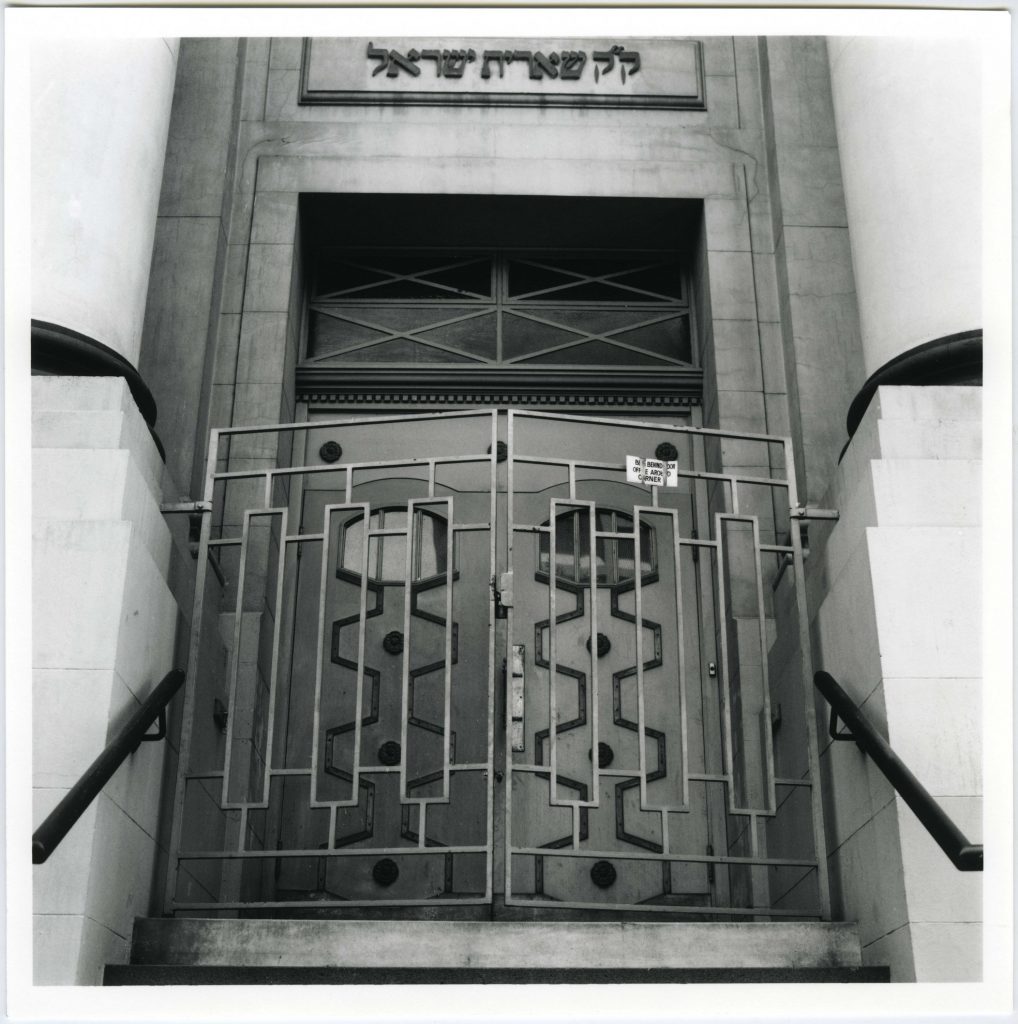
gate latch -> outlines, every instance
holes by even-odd
[[[794,506],[789,509],[789,514],[790,518],[802,520],[839,520],[840,514],[838,510],[813,508],[808,506]]]
[[[497,578],[492,576],[492,585],[495,601],[495,617],[499,619],[507,618],[508,609],[513,607],[513,572],[502,573]]]

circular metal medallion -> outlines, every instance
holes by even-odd
[[[496,444],[496,463],[506,462],[508,455],[508,451],[506,443],[502,441],[498,441]],[[489,445],[486,452],[491,455],[491,446]]]
[[[602,742],[598,742],[598,768],[607,768],[613,761],[614,755],[612,747],[608,743]],[[588,758],[592,760],[592,751],[588,750]]]
[[[600,632],[597,635],[597,656],[600,658],[608,654],[611,649],[611,643],[609,638],[604,634]],[[586,650],[591,651],[591,639],[588,637],[586,644]]]
[[[607,888],[614,884],[618,875],[613,865],[607,861],[603,860],[595,863],[590,870],[590,876],[594,884],[601,888]]]
[[[387,766],[399,765],[401,758],[401,747],[399,742],[390,740],[383,743],[378,750],[378,759],[381,764]]]
[[[655,456],[658,460],[668,462],[673,461],[677,461],[678,457],[678,451],[675,445],[670,442],[661,442],[655,450]]]
[[[402,653],[404,649],[404,637],[401,631],[393,630],[385,635],[382,642],[383,649],[388,653],[394,655]]]
[[[327,463],[333,463],[339,460],[342,455],[342,447],[335,441],[330,440],[326,442],[320,447],[319,452],[320,458]]]
[[[397,879],[399,875],[399,869],[397,864],[391,858],[383,858],[376,862],[372,869],[372,875],[375,882],[379,885],[384,886],[388,886],[394,883]]]

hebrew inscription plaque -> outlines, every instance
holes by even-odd
[[[559,39],[554,40],[486,39],[350,39],[318,38],[304,40],[300,104],[345,105],[357,104],[657,107],[667,109],[705,109],[702,60],[699,42],[681,39]]]

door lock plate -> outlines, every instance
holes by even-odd
[[[512,751],[516,752],[525,751],[524,715],[525,703],[525,644],[513,644],[511,650],[509,707],[510,711],[510,738]]]

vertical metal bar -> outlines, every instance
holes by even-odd
[[[364,525],[361,564],[361,574],[359,600],[358,645],[356,680],[353,761],[351,768],[351,794],[349,803],[339,802],[339,806],[358,806],[361,751],[363,707],[363,699],[368,591],[371,509],[370,502],[365,502],[359,505],[363,510],[362,521]],[[316,715],[319,710],[316,705]],[[316,766],[312,766],[313,773]]]
[[[575,461],[570,460],[568,464],[568,491],[570,499],[576,499],[576,466]]]
[[[331,563],[331,538],[332,534],[331,519],[336,506],[326,505],[323,510],[323,537],[321,555],[318,606],[317,647],[315,661],[315,678],[313,703],[310,772],[309,805],[313,807],[318,805],[317,783],[318,779],[317,766],[320,762],[319,756],[320,715],[324,657],[325,633],[325,616],[327,585]],[[367,547],[367,524],[365,515],[363,534],[363,548]],[[335,818],[335,806],[331,817]],[[351,794],[356,793],[356,786]],[[358,712],[355,720],[360,717]]]
[[[453,498],[449,497],[446,502],[448,510],[446,536],[446,611],[445,639],[444,706],[443,755],[443,785],[442,796],[445,801],[450,799],[450,746],[452,726],[451,719],[453,607],[454,569],[454,532],[455,512]],[[409,647],[409,634],[406,635]]]
[[[488,588],[488,688],[487,721],[486,792],[487,803],[486,820],[486,899],[490,901],[493,897],[494,881],[494,764],[495,742],[495,658],[496,632],[495,609],[495,587]],[[496,571],[497,475],[497,410],[491,410],[491,440],[489,454],[489,576],[494,580]]]
[[[719,611],[718,636],[720,642],[721,708],[724,749],[723,753],[726,782],[727,803],[729,812],[734,811],[736,804],[734,788],[735,780],[732,740],[731,699],[730,685],[725,576],[725,542],[722,524],[722,514],[715,513],[715,537],[717,545],[717,586]]]
[[[433,457],[428,460],[428,497],[435,497],[435,492],[436,461]]]
[[[733,515],[738,515],[740,510],[739,504],[738,481],[733,477],[729,477],[728,481],[730,485],[731,495],[731,511]]]
[[[329,806],[346,807],[357,806],[358,802],[361,733],[363,712],[363,677],[365,638],[367,612],[369,531],[371,514],[369,502],[360,504],[326,505],[323,511],[323,535],[321,568],[319,587],[317,643],[313,708],[313,730],[310,759],[310,782],[309,803],[311,807]],[[337,511],[352,511],[357,509],[361,510],[363,530],[360,573],[357,671],[355,686],[354,743],[351,768],[351,789],[349,798],[332,801],[321,801],[317,794],[318,771],[317,767],[320,763],[321,709],[326,634],[325,630],[327,586],[333,559],[331,517]]]
[[[595,503],[591,501],[588,507],[589,520],[591,617],[590,648],[591,692],[590,702],[591,710],[591,755],[593,799],[590,805],[600,807],[599,730],[599,694],[598,663],[598,605],[599,601],[598,588],[596,551],[597,541],[597,520]]]
[[[637,702],[637,719],[641,809],[645,808],[648,802],[646,752],[645,710],[642,596],[642,555],[640,534],[641,510],[637,505],[634,509],[633,522],[634,552],[634,593]]]
[[[672,538],[674,563],[679,691],[680,733],[682,749],[681,765],[682,779],[682,805],[689,807],[689,753],[685,644],[685,621],[682,591],[681,543],[678,510],[672,510]]]
[[[697,665],[699,680],[698,690],[703,712],[700,732],[704,748],[704,765],[707,772],[722,772],[722,754],[717,746],[722,740],[722,715],[719,703],[720,685],[705,670],[705,661],[718,660],[717,617],[715,612],[716,584],[716,549],[700,548],[693,565],[695,590],[694,623],[699,647]],[[726,806],[728,785],[721,787],[722,793],[714,785],[707,785],[705,796],[709,841],[713,850],[727,849],[728,824]],[[712,539],[707,480],[701,478],[693,481],[693,505],[695,529],[702,532],[706,540]],[[719,905],[727,905],[730,899],[728,870],[715,869],[713,873],[712,893]],[[689,448],[694,472],[707,472],[703,434],[691,434]],[[694,428],[703,427],[700,408],[694,408],[691,417]]]
[[[347,505],[352,503],[352,478],[353,472],[352,468],[348,464],[345,468],[345,492],[344,501]],[[367,533],[368,525],[366,521],[365,526],[365,545],[367,542]]]
[[[278,680],[280,638],[283,615],[283,601],[286,561],[286,538],[288,531],[288,508],[282,508],[280,515],[280,530],[275,607],[273,618],[272,662],[270,674],[270,688],[268,704],[268,721],[266,735],[265,759],[261,805],[268,809],[270,798],[270,773],[272,761]]]
[[[237,717],[235,711],[237,704],[236,699],[238,683],[243,616],[243,601],[246,578],[247,557],[249,544],[251,510],[244,510],[241,543],[239,551],[239,565],[231,658],[230,681],[228,700],[229,711],[225,741],[223,774],[221,796],[221,805],[224,809],[230,805],[229,788],[234,734]]]
[[[402,656],[402,683],[400,713],[401,744],[399,769],[401,802],[407,802],[407,752],[409,708],[409,664],[412,644],[411,621],[414,539],[414,530],[416,515],[415,502],[411,499],[407,504],[405,540],[404,600],[403,635],[405,639]],[[380,537],[378,546],[381,559],[381,552],[384,543]],[[451,628],[451,623],[447,622],[447,629]]]
[[[557,571],[557,531],[558,503],[552,498],[549,528],[549,635],[548,701],[549,707],[549,802],[555,805],[557,790],[557,727],[556,714],[557,710],[555,678],[556,674],[556,593]]]
[[[831,919],[831,903],[828,874],[827,855],[820,776],[815,700],[812,683],[814,670],[812,656],[800,527],[800,521],[793,516],[790,520],[790,533],[793,550],[794,579],[799,626],[799,640],[801,656],[803,697],[809,756],[811,805],[814,830],[814,842],[818,872],[818,889],[822,919]],[[784,439],[784,450],[789,506],[795,508],[798,503],[794,456],[790,439]]]
[[[504,776],[505,792],[504,826],[505,830],[504,871],[504,891],[506,903],[512,903],[512,854],[513,844],[512,821],[513,786],[511,736],[511,716],[507,711],[505,718],[504,754],[505,764]],[[507,572],[514,573],[514,466],[515,458],[514,435],[514,410],[509,409],[507,415]],[[514,607],[510,605],[507,611],[507,636],[505,658],[508,666],[514,639],[515,615]],[[493,443],[492,451],[494,459],[495,447]]]
[[[187,774],[189,763],[198,679],[198,661],[204,611],[204,599],[213,512],[209,511],[202,515],[193,599],[187,675],[184,686],[184,698],[169,852],[164,903],[165,910],[170,913],[175,902]],[[219,448],[219,429],[212,429],[206,463],[205,483],[203,496],[207,508],[211,509],[214,498],[215,472]]]
[[[771,728],[771,707],[769,685],[768,654],[765,609],[763,593],[763,574],[761,560],[759,522],[757,516],[751,516],[757,588],[758,619],[760,640],[763,711],[763,734],[768,810],[776,812],[776,803],[773,740]]]

